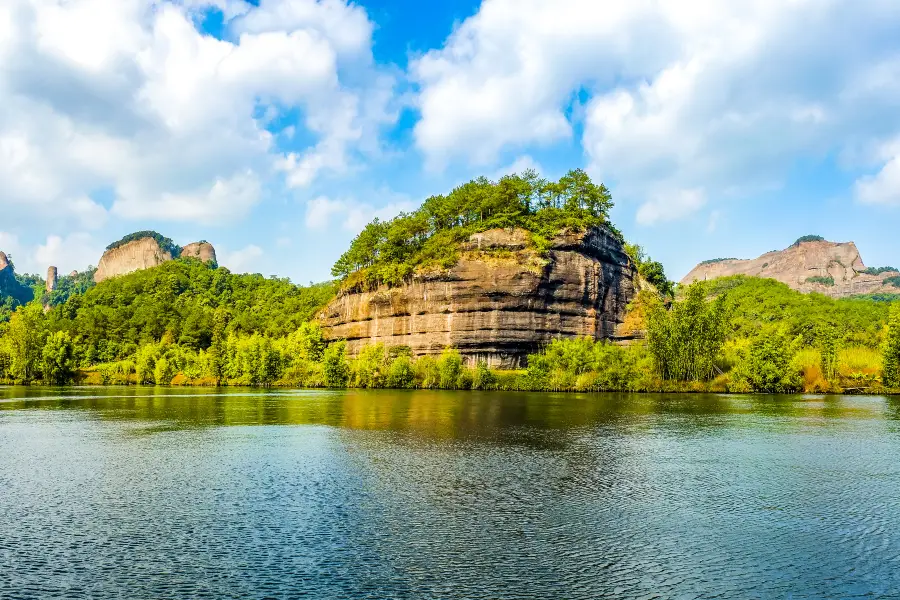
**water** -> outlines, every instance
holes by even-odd
[[[0,388],[0,597],[19,598],[711,598],[900,598],[900,399],[657,395],[572,395],[411,392],[274,392],[115,388],[67,390]]]

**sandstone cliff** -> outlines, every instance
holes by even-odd
[[[882,293],[900,293],[900,289],[884,282],[886,278],[900,276],[898,271],[889,271],[875,275],[864,273],[866,268],[854,242],[837,243],[820,240],[799,242],[784,250],[769,252],[755,259],[725,259],[705,262],[698,265],[682,279],[681,284],[688,284],[698,280],[707,280],[734,275],[743,275],[775,279],[784,283],[794,289],[805,293],[817,292],[834,297],[844,297],[861,294]],[[833,279],[833,285],[825,280],[829,278]]]
[[[155,238],[148,236],[115,245],[106,250],[100,260],[93,280],[98,283],[109,278],[157,266],[173,259],[172,252],[179,253],[177,245],[171,250],[163,248]],[[196,242],[181,248],[181,252],[184,256],[197,258],[205,262],[216,261],[215,251],[212,245],[206,242]]]
[[[635,294],[636,269],[619,241],[604,229],[592,229],[585,233],[561,235],[554,239],[546,259],[529,248],[529,234],[523,230],[497,230],[473,235],[462,249],[460,262],[446,272],[429,276],[421,274],[402,287],[342,293],[324,309],[319,318],[329,339],[347,339],[349,353],[356,353],[363,345],[381,342],[389,346],[409,346],[415,355],[439,354],[446,347],[458,348],[468,362],[485,359],[491,366],[510,368],[523,366],[526,356],[553,339],[586,336],[610,339],[624,318],[626,307]]]
[[[46,281],[46,291],[51,292],[55,290],[58,284],[58,272],[57,267],[51,265],[48,269]]]
[[[200,260],[203,262],[217,262],[216,252],[213,246],[207,242],[202,241],[189,244],[181,248],[181,256],[187,258],[195,258]]]

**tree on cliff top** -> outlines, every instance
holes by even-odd
[[[132,233],[125,236],[119,240],[108,245],[106,249],[108,251],[125,245],[131,242],[147,238],[152,238],[157,242],[161,249],[170,253],[173,258],[178,258],[181,251],[181,247],[174,243],[172,239],[164,236],[156,231],[148,230],[144,230]]]
[[[373,220],[354,240],[332,269],[332,275],[345,280],[353,274],[371,283],[398,283],[409,276],[418,265],[450,266],[455,262],[458,243],[475,233],[491,229],[519,227],[529,230],[539,238],[550,238],[565,228],[579,230],[597,226],[607,226],[616,236],[622,237],[608,222],[608,214],[613,205],[610,193],[603,184],[595,184],[583,170],[575,169],[554,183],[539,177],[535,171],[528,170],[521,174],[506,176],[495,182],[483,177],[475,179],[456,188],[448,194],[429,197],[418,210],[400,215],[389,221]]]

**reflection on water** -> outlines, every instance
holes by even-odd
[[[841,397],[413,392],[208,390],[133,388],[0,388],[0,597],[62,597],[563,598],[631,597],[809,598],[892,597],[900,587],[900,537],[894,533],[900,517],[900,404],[891,398]]]

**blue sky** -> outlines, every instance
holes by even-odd
[[[65,272],[96,263],[104,245],[134,230],[155,229],[182,243],[204,238],[214,243],[225,266],[304,282],[328,279],[331,265],[359,229],[374,216],[388,218],[477,175],[493,177],[532,166],[551,179],[579,166],[613,189],[614,221],[630,240],[642,244],[677,280],[700,260],[723,256],[754,257],[812,232],[836,241],[856,241],[868,265],[900,264],[900,30],[900,4],[892,0],[742,0],[726,3],[709,0],[568,0],[404,1],[273,0],[8,0],[0,6],[0,250],[12,254],[20,271],[43,271],[52,263]]]

